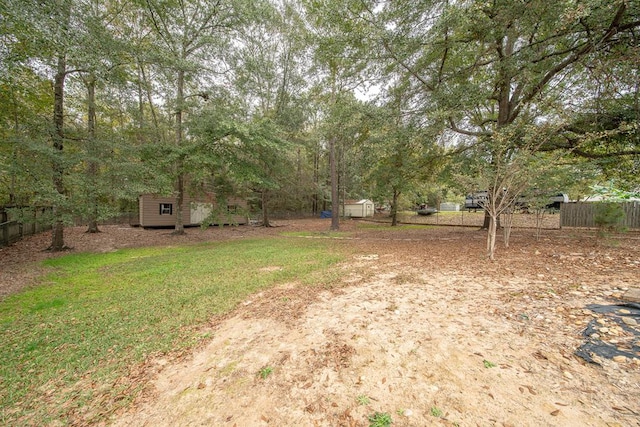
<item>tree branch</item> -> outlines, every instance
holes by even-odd
[[[433,85],[428,82],[422,77],[411,67],[399,58],[397,56],[390,47],[386,39],[382,41],[382,42],[385,49],[397,63],[414,77],[419,81],[430,91],[434,91],[435,89]]]
[[[636,156],[640,155],[640,150],[627,150],[619,151],[608,153],[596,153],[590,152],[577,148],[573,148],[572,152],[578,156],[590,159],[599,159],[614,158],[626,156]]]
[[[471,131],[462,129],[457,126],[454,121],[452,117],[449,117],[449,125],[450,127],[454,132],[469,136],[478,137],[487,136],[491,136],[491,133],[486,131]]]
[[[543,90],[552,79],[562,71],[586,55],[592,52],[612,37],[617,33],[626,8],[626,2],[621,2],[617,12],[607,30],[597,43],[585,43],[564,60],[559,63],[545,74],[535,86],[525,94],[512,111],[510,119],[515,119],[520,113],[522,109],[522,104],[526,105]]]

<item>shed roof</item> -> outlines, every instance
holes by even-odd
[[[345,205],[361,205],[369,202],[372,203],[370,200],[366,199],[363,199],[358,201],[356,200],[345,200]]]

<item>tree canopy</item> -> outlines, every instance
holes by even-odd
[[[451,191],[462,193],[483,187],[499,197],[509,185],[513,196],[528,189],[536,179],[515,183],[510,174],[526,165],[532,178],[548,168],[574,172],[562,184],[578,193],[578,182],[588,171],[589,181],[636,193],[640,185],[640,72],[640,3],[626,0],[548,0],[427,0],[413,1],[349,0],[261,1],[147,0],[94,2],[86,0],[5,0],[0,11],[0,206],[52,206],[52,250],[64,248],[63,226],[81,216],[95,232],[100,219],[135,206],[137,195],[149,193],[176,197],[176,233],[184,232],[181,211],[187,193],[221,184],[250,201],[250,208],[269,226],[269,212],[317,215],[321,209],[333,211],[331,228],[338,228],[339,205],[349,198],[370,198],[398,209],[429,182],[452,182]],[[450,177],[464,172],[455,164],[482,165],[484,179],[470,173],[456,184]],[[500,209],[487,216],[497,220]]]

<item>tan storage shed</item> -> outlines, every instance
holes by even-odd
[[[157,196],[150,194],[144,194],[139,196],[139,222],[141,227],[170,227],[175,225],[176,219],[176,211],[177,205],[175,197],[167,197]],[[184,226],[194,226],[201,225],[204,220],[210,215],[215,204],[215,197],[210,195],[199,198],[196,200],[188,196],[184,198],[182,213],[182,218]],[[246,211],[247,203],[243,200],[234,198],[227,201],[226,216],[220,220],[226,224],[232,223],[237,224],[244,224],[248,223],[247,215],[240,212]]]

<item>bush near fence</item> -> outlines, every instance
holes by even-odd
[[[597,228],[595,220],[598,206],[600,202],[577,202],[573,203],[562,203],[560,215],[560,227],[567,227]],[[625,217],[622,226],[628,229],[640,229],[640,202],[635,201],[631,202],[623,202],[619,203],[622,207],[625,213]]]

